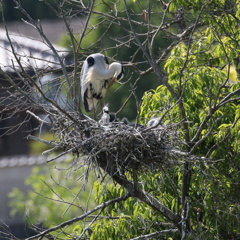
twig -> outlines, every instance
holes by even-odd
[[[69,86],[69,90],[71,86],[71,85],[67,72],[66,68],[63,62],[63,61],[56,50],[52,44],[46,36],[43,31],[42,27],[37,25],[30,15],[26,12],[18,1],[14,0],[14,1],[16,5],[23,14],[27,17],[30,22],[29,24],[31,25],[38,30],[39,33],[46,43],[47,45],[52,51],[58,59],[65,77]],[[24,22],[28,23],[27,21],[23,20]]]
[[[26,138],[30,139],[44,143],[46,145],[57,146],[56,143],[49,141],[47,141],[38,137],[32,135],[28,135],[28,137]]]
[[[47,161],[48,163],[53,161],[59,158],[60,158],[60,157],[72,152],[81,146],[82,146],[87,143],[87,142],[93,140],[91,139],[95,138],[95,136],[93,136],[89,138],[73,147],[68,150],[63,152],[52,158]]]
[[[57,230],[73,224],[74,223],[79,221],[85,218],[94,212],[102,209],[107,207],[111,205],[119,202],[124,201],[130,197],[129,193],[128,195],[124,195],[124,196],[109,200],[110,201],[103,202],[103,203],[88,211],[84,214],[78,217],[73,218],[58,225],[43,231],[40,233],[32,237],[27,238],[24,240],[30,240],[38,238],[41,239],[47,234],[48,234]]]
[[[148,234],[142,235],[134,238],[128,239],[131,240],[145,240],[153,238],[159,237],[168,233],[175,233],[179,231],[176,229],[166,229],[168,230],[164,230],[155,232]]]
[[[45,121],[29,110],[28,110],[25,112],[31,115],[35,118],[40,122],[43,123],[50,125],[51,125],[49,122]]]

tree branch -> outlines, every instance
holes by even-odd
[[[101,204],[90,210],[84,214],[80,216],[64,222],[60,224],[46,230],[32,237],[26,238],[26,240],[30,240],[38,238],[41,239],[48,234],[55,231],[70,225],[83,219],[87,217],[94,212],[102,209],[107,207],[111,205],[119,202],[124,201],[130,197],[130,195],[129,194],[113,199],[112,199]]]
[[[168,230],[164,230],[155,232],[149,234],[143,235],[137,236],[139,237],[132,238],[129,240],[145,240],[153,238],[159,237],[168,233],[175,233],[179,230],[175,229],[166,229]]]
[[[181,220],[181,218],[169,209],[163,204],[150,194],[142,190],[138,187],[134,186],[136,185],[125,178],[127,177],[118,175],[116,172],[113,174],[110,172],[108,172],[116,182],[122,186],[127,190],[131,197],[135,197],[142,201],[151,207],[159,212],[165,217],[172,222],[175,226],[179,228],[179,224]]]
[[[205,127],[205,126],[209,120],[218,109],[226,104],[231,102],[231,97],[236,95],[240,93],[240,88],[230,93],[221,100],[218,104],[211,108],[210,108],[209,112],[205,117],[201,123],[195,135],[192,139],[191,142],[192,144],[196,143],[199,138],[200,135],[202,131]],[[239,99],[235,99],[233,101],[237,100]]]

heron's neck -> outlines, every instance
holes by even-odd
[[[113,77],[113,76],[117,76],[121,73],[122,69],[121,64],[116,62],[112,62],[114,63],[110,64],[108,69],[104,69],[104,68],[98,66],[95,68],[90,68],[88,74],[88,79],[95,79],[102,80],[106,80]]]
[[[122,69],[122,65],[120,63],[114,62],[113,63],[109,65],[109,71],[111,71],[113,77],[113,75],[116,75],[117,76],[121,73]]]

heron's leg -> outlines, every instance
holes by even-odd
[[[100,102],[101,110],[103,108],[105,104],[104,99],[103,97],[101,100],[100,98]]]
[[[105,104],[104,103],[104,98],[101,98],[100,101],[100,106],[102,110]],[[98,115],[99,116],[101,116],[102,112],[100,111]]]
[[[92,97],[93,109],[93,117],[95,121],[96,119],[96,109],[93,98]]]

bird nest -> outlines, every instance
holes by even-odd
[[[152,171],[161,169],[164,166],[168,166],[174,164],[180,160],[176,150],[180,143],[177,131],[171,126],[149,128],[142,126],[132,127],[120,122],[114,122],[107,125],[102,125],[98,122],[88,118],[83,119],[75,114],[71,114],[72,120],[68,119],[64,116],[57,114],[53,122],[53,131],[60,137],[56,145],[66,153],[72,152],[74,154],[78,156],[87,156],[88,161],[95,163],[104,170],[111,175],[116,172],[121,173],[129,172],[138,170],[147,169]]]

